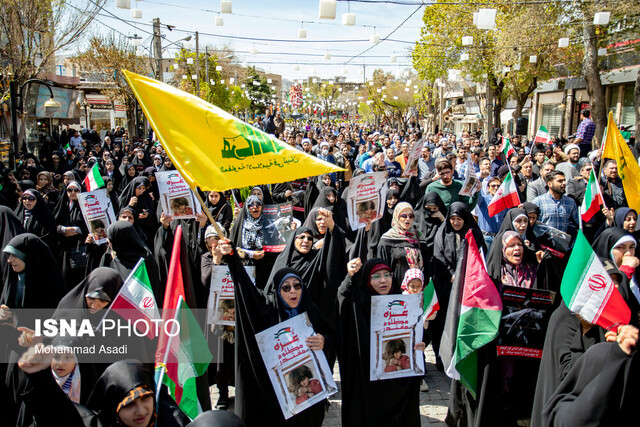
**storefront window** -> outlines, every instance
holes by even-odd
[[[621,121],[620,125],[634,125],[636,121],[635,113],[634,98],[634,85],[626,85],[624,89],[624,94],[623,98],[622,107]]]
[[[547,131],[552,135],[559,135],[560,131],[562,116],[564,110],[560,110],[557,104],[546,104],[542,106],[542,112],[541,125],[546,127]]]

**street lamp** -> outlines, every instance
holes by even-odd
[[[46,115],[53,114],[61,108],[61,104],[57,101],[54,98],[53,92],[50,84],[45,81],[38,79],[27,79],[18,89],[16,81],[10,82],[10,92],[12,116],[13,162],[14,166],[17,164],[17,155],[19,148],[18,146],[17,117],[18,110],[24,117],[23,110],[23,90],[26,85],[32,82],[36,82],[45,85],[48,89],[50,93],[50,99],[43,103],[43,105]]]

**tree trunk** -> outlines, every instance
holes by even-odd
[[[596,126],[595,134],[592,143],[592,147],[600,146],[605,128],[607,123],[607,115],[605,101],[605,92],[600,77],[600,71],[598,66],[597,47],[597,37],[595,33],[595,27],[590,20],[585,18],[583,25],[584,51],[583,72],[587,87],[587,92],[589,96],[591,116]]]
[[[516,119],[522,116],[522,111],[526,102],[529,97],[537,87],[537,77],[534,77],[525,92],[516,97],[516,105],[515,110],[512,115],[513,118]]]
[[[637,133],[638,135],[638,131],[637,129],[640,124],[640,69],[637,74],[636,83],[634,91],[634,98],[636,122],[635,123],[636,140],[638,140]]]

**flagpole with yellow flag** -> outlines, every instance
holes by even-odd
[[[637,211],[640,209],[640,167],[614,121],[612,111],[609,115],[606,136],[602,153],[602,162],[607,158],[615,160],[617,164],[618,174],[622,181],[625,195],[629,207]]]
[[[286,182],[300,178],[334,172],[344,171],[344,169],[306,154],[268,134],[241,121],[230,114],[196,96],[156,80],[123,70],[124,76],[172,162],[192,189],[199,187],[205,191],[221,191],[248,186]]]

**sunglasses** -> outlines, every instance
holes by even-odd
[[[35,201],[36,199],[36,197],[32,196],[24,196],[23,198],[22,196],[22,201]]]
[[[287,284],[282,286],[281,289],[282,292],[287,293],[291,291],[292,285]],[[296,290],[300,290],[302,289],[302,285],[301,283],[297,283],[293,285],[293,289]]]
[[[295,238],[298,240],[302,240],[301,241],[305,240],[311,242],[313,241],[313,237],[302,235],[299,236]]]
[[[71,193],[76,192],[80,192],[80,190],[73,188],[69,188],[68,187],[67,192]]]
[[[262,205],[258,203],[253,203],[248,205],[249,208],[258,208]]]
[[[501,186],[498,184],[492,184],[494,185],[489,185],[489,188],[498,188]]]
[[[412,212],[411,214],[401,214],[398,216],[402,219],[411,219],[415,218],[415,216]]]

